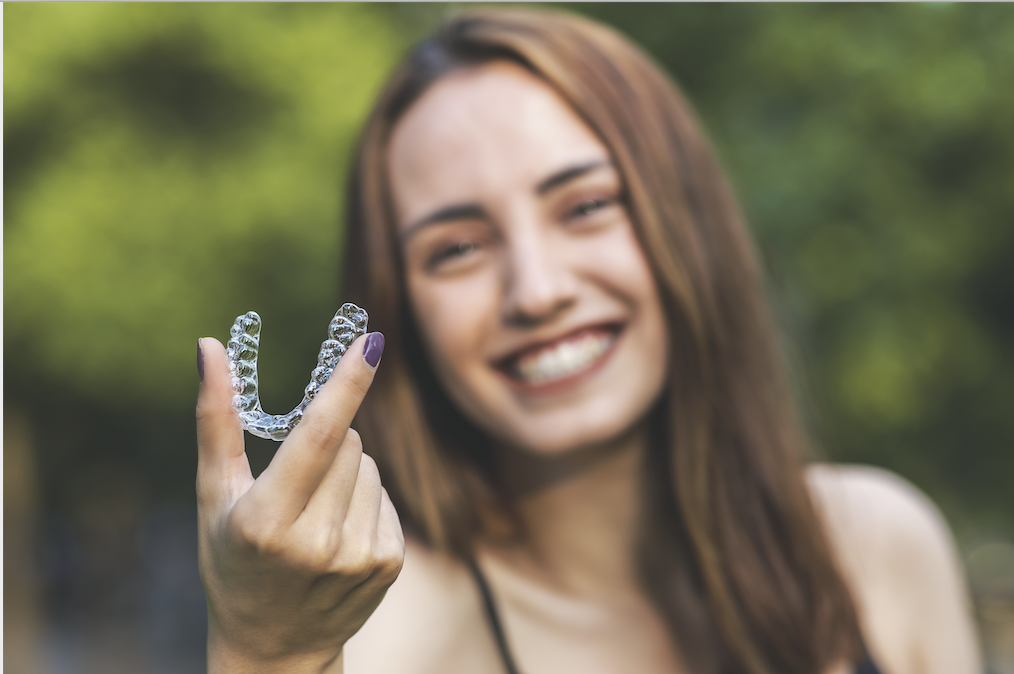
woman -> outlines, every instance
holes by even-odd
[[[385,88],[365,129],[351,186],[346,290],[382,331],[358,340],[261,477],[251,478],[230,396],[224,350],[214,339],[199,342],[203,382],[198,408],[202,575],[209,595],[209,671],[339,671],[360,672],[871,672],[972,672],[979,668],[966,598],[947,528],[927,501],[898,479],[875,470],[799,466],[803,444],[783,380],[753,250],[716,162],[676,89],[643,54],[604,27],[562,14],[479,12],[454,19],[404,63]]]

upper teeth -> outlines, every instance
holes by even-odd
[[[561,342],[556,345],[522,357],[517,361],[516,370],[525,381],[534,384],[540,384],[569,376],[587,368],[609,349],[614,340],[613,334],[597,333],[589,333],[576,339]]]

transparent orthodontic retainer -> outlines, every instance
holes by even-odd
[[[232,404],[239,416],[243,429],[256,436],[280,442],[285,439],[301,419],[306,408],[329,378],[338,362],[355,339],[367,332],[368,315],[365,310],[351,303],[344,303],[328,326],[328,338],[321,345],[317,365],[312,372],[302,400],[292,411],[284,415],[271,415],[263,411],[259,398],[257,362],[262,321],[259,315],[252,311],[237,317],[232,327],[227,349],[234,393]]]

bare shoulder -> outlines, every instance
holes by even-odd
[[[949,528],[938,509],[922,492],[901,477],[877,467],[818,465],[807,468],[806,478],[816,508],[824,523],[833,551],[853,593],[869,648],[888,673],[899,674],[910,672],[976,672],[981,670],[964,575]]]
[[[406,542],[405,560],[401,573],[377,609],[356,635],[347,642],[343,650],[344,674],[429,673],[446,673],[488,670],[489,655],[497,653],[487,626],[474,580],[465,565],[410,538]]]
[[[816,506],[824,518],[834,544],[856,551],[860,557],[877,557],[884,561],[898,555],[905,557],[915,553],[951,547],[950,536],[946,523],[936,507],[925,495],[910,483],[894,473],[875,467],[820,464],[809,467],[806,474],[808,485]]]

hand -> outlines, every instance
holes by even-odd
[[[333,667],[339,672],[342,646],[366,621],[400,571],[404,553],[404,539],[398,516],[381,482],[375,462],[363,452],[360,437],[349,426],[376,372],[362,357],[367,335],[353,343],[298,425],[280,447],[270,464],[255,481],[250,470],[238,417],[231,407],[232,392],[225,348],[211,337],[200,340],[204,375],[197,407],[199,544],[200,569],[209,605],[208,672],[323,671]]]

